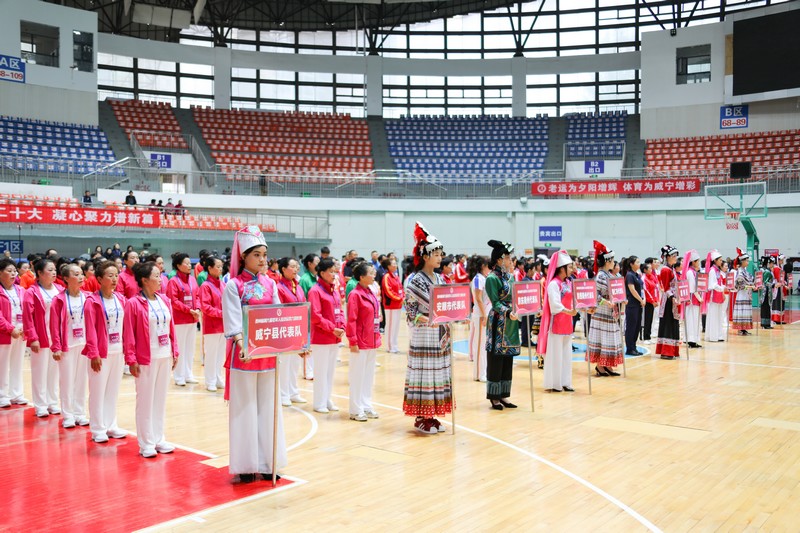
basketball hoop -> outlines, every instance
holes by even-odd
[[[739,222],[740,212],[725,212],[726,221],[725,219],[726,230],[739,230]]]

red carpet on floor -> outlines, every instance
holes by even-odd
[[[216,468],[201,464],[207,457],[177,449],[173,454],[159,454],[155,459],[145,459],[138,455],[138,447],[135,435],[101,444],[93,443],[87,428],[62,429],[60,415],[41,419],[35,417],[31,408],[11,408],[0,410],[0,476],[4,490],[0,513],[0,531],[37,531],[126,532],[161,523],[272,489],[271,482],[259,481],[249,484],[233,484],[227,468]],[[290,484],[290,480],[280,479],[278,487]]]

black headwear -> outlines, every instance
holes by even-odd
[[[492,249],[490,259],[490,263],[493,267],[497,262],[503,255],[513,253],[514,247],[510,243],[502,242],[495,240],[491,240],[487,243]]]

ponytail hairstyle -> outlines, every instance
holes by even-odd
[[[302,260],[303,267],[305,268],[307,272],[311,272],[311,268],[310,265],[312,265],[314,261],[318,256],[317,254],[312,252],[312,253],[307,254]]]
[[[631,271],[631,266],[637,261],[638,257],[634,255],[630,256],[625,258],[624,257],[621,263],[622,267],[622,275],[624,276]]]
[[[484,266],[488,266],[488,259],[486,256],[476,255],[471,256],[467,261],[466,271],[470,280],[472,280],[476,275],[482,271]]]
[[[201,263],[205,271],[208,272],[210,268],[214,267],[217,260],[221,261],[221,259],[214,255],[207,255],[202,259]]]
[[[358,263],[354,266],[352,270],[353,274],[353,278],[358,281],[369,273],[369,269],[374,268],[371,262],[367,261],[363,261]]]

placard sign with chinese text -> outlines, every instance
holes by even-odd
[[[244,336],[247,340],[247,351],[250,358],[269,357],[278,353],[305,350],[309,345],[309,327],[310,303],[297,303],[296,304],[243,306],[243,314]]]
[[[610,278],[608,282],[610,301],[615,304],[624,302],[626,300],[625,283],[625,279],[620,277],[618,278]]]
[[[542,307],[542,281],[522,281],[512,284],[512,309],[514,314],[518,317],[532,315],[538,313]]]
[[[469,319],[471,308],[471,289],[468,283],[461,284],[451,284],[433,285],[431,293],[429,324],[442,324],[452,322],[463,321]]]
[[[573,282],[573,292],[575,303],[575,309],[583,309],[592,308],[597,306],[597,292],[595,279],[575,279]]]
[[[729,290],[733,290],[735,287],[735,271],[730,271],[727,273],[726,280],[726,288]]]
[[[756,290],[761,290],[763,287],[763,272],[758,270],[755,274],[755,286]]]
[[[697,292],[708,292],[708,273],[697,273]]]
[[[690,289],[688,280],[683,280],[678,282],[678,291],[679,301],[682,303],[688,302],[690,299]]]

